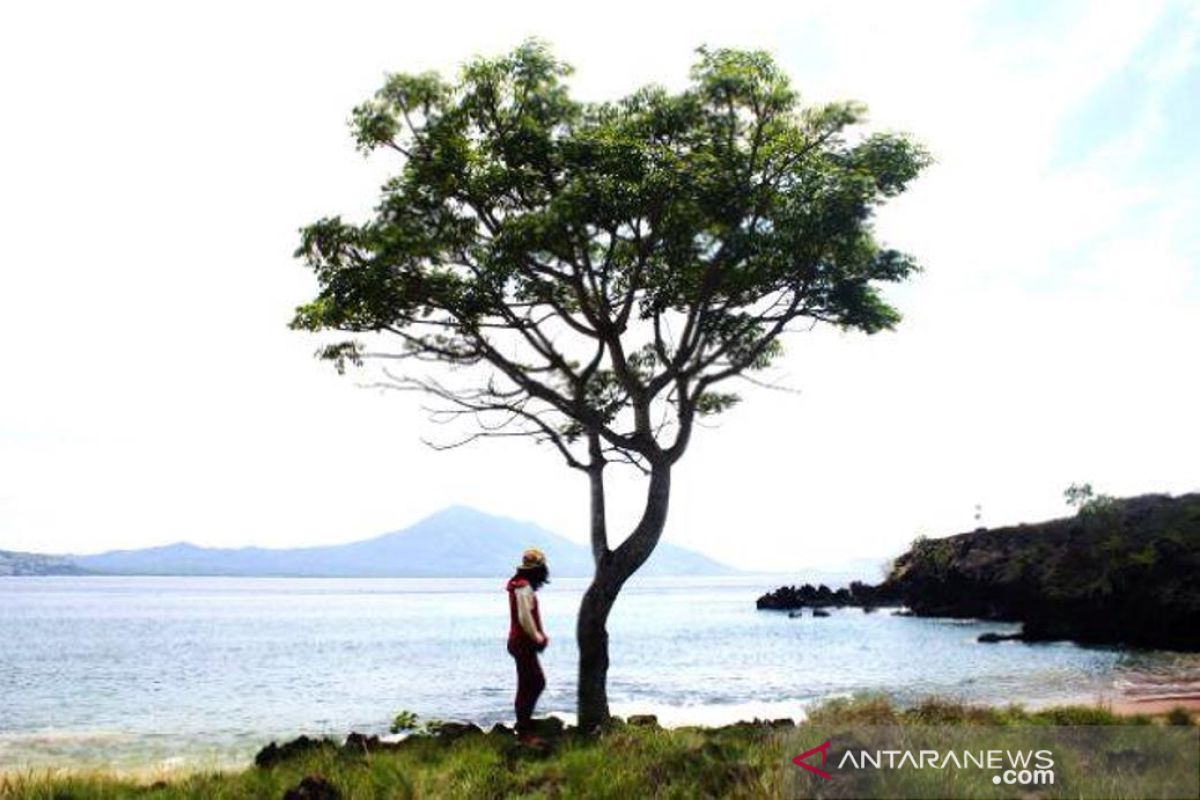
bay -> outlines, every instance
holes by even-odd
[[[382,579],[123,577],[0,578],[0,769],[51,766],[239,765],[267,741],[305,734],[385,733],[391,717],[403,708],[429,719],[512,722],[513,664],[504,647],[508,624],[504,579]],[[886,692],[902,702],[932,695],[977,702],[1038,704],[1103,697],[1148,673],[1169,684],[1173,675],[1195,675],[1196,658],[1177,654],[1076,646],[1068,643],[982,645],[975,640],[982,631],[1011,632],[1016,625],[892,616],[889,611],[836,610],[826,619],[755,610],[755,597],[790,580],[785,576],[635,579],[624,589],[611,618],[610,696],[614,713],[656,713],[665,724],[718,723],[754,717],[799,717],[813,701],[864,692]],[[584,579],[557,579],[540,592],[543,616],[552,643],[542,658],[549,682],[538,711],[572,717],[577,663],[573,627]]]

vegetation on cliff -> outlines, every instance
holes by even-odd
[[[1021,621],[1024,625],[1023,638],[1030,640],[1065,639],[1094,643],[1112,643],[1168,649],[1200,650],[1200,493],[1175,497],[1150,495],[1083,505],[1076,516],[1035,524],[972,532],[940,539],[917,539],[910,550],[896,560],[892,572],[879,589],[909,607],[917,615]]]

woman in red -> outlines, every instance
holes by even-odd
[[[535,548],[523,552],[522,562],[506,586],[509,601],[510,621],[507,649],[516,662],[518,685],[515,699],[516,731],[520,740],[535,742],[532,730],[532,716],[535,705],[545,686],[545,678],[537,654],[546,648],[548,640],[542,628],[536,592],[543,585],[549,582],[549,574],[543,553]]]

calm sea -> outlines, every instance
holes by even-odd
[[[407,708],[426,718],[510,721],[513,666],[504,649],[508,611],[501,579],[302,579],[57,577],[0,579],[0,769],[38,764],[140,766],[244,763],[266,741],[306,734],[384,733],[394,712]],[[784,579],[755,576],[724,579],[648,579],[628,585],[611,617],[610,695],[615,713],[654,712],[666,723],[728,721],[756,716],[799,716],[813,700],[865,691],[887,691],[903,701],[932,693],[969,700],[1038,703],[1111,694],[1133,675],[1194,671],[1194,659],[1170,654],[1048,644],[977,645],[975,637],[984,630],[1011,631],[1015,626],[907,618],[847,608],[823,620],[755,610],[754,599]],[[574,615],[585,581],[560,578],[539,593],[551,645],[543,658],[549,684],[539,710],[570,715],[574,702]]]

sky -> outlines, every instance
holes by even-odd
[[[346,124],[351,107],[374,92],[387,72],[455,69],[473,55],[501,53],[533,35],[577,68],[572,85],[586,99],[619,97],[648,82],[679,88],[700,44],[769,49],[807,100],[856,99],[869,105],[873,127],[910,132],[934,154],[937,164],[877,219],[880,239],[917,257],[925,272],[888,295],[906,315],[898,330],[870,337],[821,330],[792,336],[771,378],[795,392],[742,388],[743,404],[697,434],[676,473],[666,538],[742,568],[781,571],[895,556],[914,538],[1064,515],[1063,488],[1082,480],[1111,495],[1200,491],[1200,191],[1200,6],[1181,2],[1042,2],[544,3],[129,3],[10,3],[0,14],[0,87],[4,111],[0,165],[0,549],[75,554],[186,541],[213,546],[297,546],[353,541],[402,528],[454,502],[524,519],[582,541],[588,520],[586,481],[548,449],[517,440],[436,453],[420,443],[433,429],[415,399],[361,388],[370,375],[341,376],[312,357],[317,342],[286,327],[293,308],[316,292],[314,279],[292,256],[301,226],[327,214],[363,219],[395,162],[356,154]],[[642,497],[637,473],[612,480],[614,537],[631,526]]]

